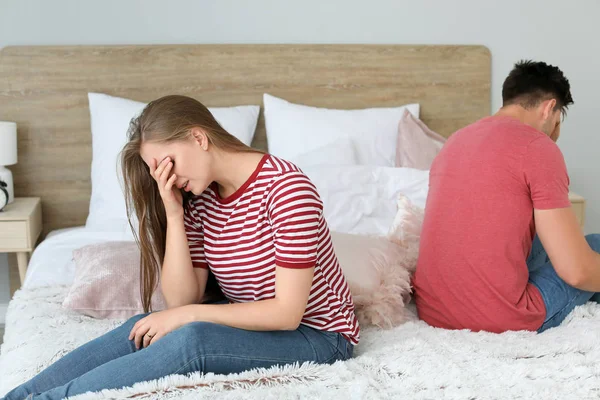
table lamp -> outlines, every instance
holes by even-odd
[[[0,180],[7,184],[6,188],[9,194],[9,204],[14,201],[14,189],[12,173],[6,166],[16,164],[17,162],[17,124],[13,122],[8,122],[0,121]]]

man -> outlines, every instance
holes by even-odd
[[[559,138],[561,118],[573,102],[568,81],[557,67],[541,62],[524,61],[515,65],[503,85],[503,107],[493,116],[485,118],[456,132],[448,141],[433,163],[430,174],[430,186],[422,232],[419,261],[413,283],[419,317],[433,326],[451,329],[498,332],[513,330],[542,331],[559,325],[574,307],[599,298],[600,287],[600,235],[584,236],[570,205],[568,194],[569,180],[563,156],[555,142]]]

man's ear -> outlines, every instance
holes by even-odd
[[[190,132],[195,141],[203,150],[207,150],[208,148],[208,138],[206,134],[202,129],[198,128],[192,128]]]
[[[544,121],[546,121],[550,118],[551,118],[554,113],[555,108],[557,103],[556,99],[549,99],[551,100],[547,100],[542,103],[543,108],[542,109],[542,116]]]

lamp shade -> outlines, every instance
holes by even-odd
[[[0,121],[0,166],[12,165],[17,163],[17,124],[13,122],[8,122]]]

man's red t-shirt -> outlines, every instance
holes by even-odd
[[[447,142],[433,163],[430,173],[430,184],[421,239],[419,260],[413,282],[417,309],[421,319],[433,326],[452,329],[466,329],[499,332],[510,330],[538,330],[544,321],[546,312],[540,292],[528,281],[529,275],[526,263],[535,233],[533,210],[570,207],[568,195],[569,180],[563,156],[557,145],[545,134],[510,117],[491,116],[483,119],[455,133]]]

